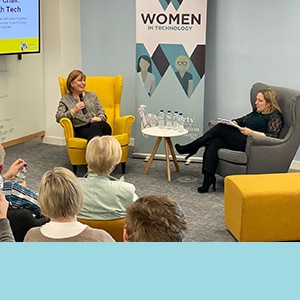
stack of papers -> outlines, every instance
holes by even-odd
[[[234,123],[230,120],[227,119],[217,118],[217,122],[220,123],[228,125],[239,128],[241,128],[240,126]]]

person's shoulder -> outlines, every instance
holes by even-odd
[[[40,227],[33,227],[29,229],[26,234],[24,238],[24,242],[33,242],[39,240],[40,236],[42,236],[40,229]]]
[[[86,226],[86,227],[82,233],[83,234],[91,241],[108,242],[115,242],[115,241],[111,235],[109,233],[102,229],[93,228],[89,226]]]
[[[283,119],[283,115],[280,111],[277,110],[273,111],[270,115],[270,116],[274,116],[274,117]]]
[[[71,93],[66,93],[68,94],[64,94],[61,98],[61,101],[66,100],[70,100],[71,98]]]
[[[92,91],[85,91],[85,97],[97,97],[96,93]]]

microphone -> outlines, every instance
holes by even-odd
[[[85,101],[83,99],[83,95],[81,94],[79,94],[80,101],[84,102],[82,101]],[[86,108],[83,108],[82,110],[83,114],[86,114],[87,113]]]

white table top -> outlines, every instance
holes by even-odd
[[[188,133],[188,130],[184,129],[183,131],[174,130],[172,129],[166,129],[168,128],[161,129],[156,126],[157,127],[150,127],[142,129],[142,133],[146,135],[157,137],[176,137],[184,135]]]

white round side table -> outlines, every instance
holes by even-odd
[[[146,165],[144,170],[144,174],[147,174],[160,144],[160,143],[163,137],[164,139],[165,152],[167,172],[168,181],[171,181],[171,174],[170,165],[169,150],[170,150],[177,173],[179,171],[179,167],[177,159],[174,150],[171,139],[173,137],[177,137],[182,136],[188,133],[188,130],[185,129],[182,131],[175,130],[171,129],[167,129],[165,128],[161,129],[156,126],[157,127],[150,127],[142,129],[142,133],[150,136],[157,137],[157,139],[152,151],[149,159]]]

